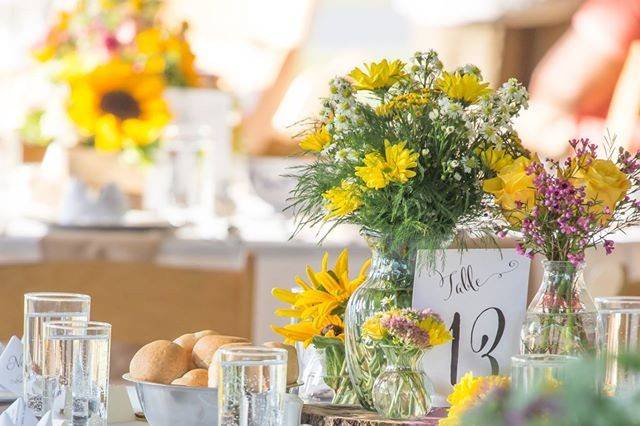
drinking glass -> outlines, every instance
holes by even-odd
[[[275,348],[253,347],[248,346],[220,349],[216,355],[220,366],[219,376],[218,403],[218,426],[282,426],[284,421],[284,403],[286,391],[287,352],[283,349]]]
[[[53,421],[61,421],[65,424],[76,426],[101,426],[107,424],[107,411],[111,325],[103,322],[85,321],[56,321],[45,324],[45,357],[44,374],[53,383],[50,401]]]
[[[24,399],[29,407],[33,410],[36,416],[40,417],[49,410],[48,391],[48,386],[43,376],[44,350],[44,324],[50,321],[88,321],[90,310],[90,296],[81,294],[63,293],[28,293],[24,295],[23,366]]]
[[[631,353],[640,354],[640,297],[618,296],[620,297],[599,297],[595,299],[604,328],[605,369],[604,378],[604,392],[611,395],[630,393],[640,390],[640,376],[637,372],[618,364],[618,356]]]
[[[579,358],[567,355],[547,354],[527,354],[525,355],[517,355],[511,357],[511,385],[516,392],[523,394],[527,394],[545,389],[553,389],[561,385],[569,377],[568,370],[571,363],[578,360]]]

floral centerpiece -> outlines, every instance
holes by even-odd
[[[299,145],[314,156],[313,161],[295,170],[297,185],[292,193],[291,208],[295,211],[299,227],[330,223],[329,230],[342,223],[358,225],[367,237],[374,253],[370,276],[351,299],[346,314],[346,334],[348,367],[362,406],[373,409],[371,390],[382,365],[371,361],[380,358],[373,347],[362,346],[361,325],[377,312],[410,306],[417,248],[428,249],[430,264],[435,257],[433,251],[448,246],[462,224],[480,232],[484,229],[479,223],[483,215],[483,181],[489,176],[480,154],[494,149],[515,157],[527,155],[510,123],[527,101],[527,92],[513,79],[495,90],[490,88],[477,67],[470,65],[446,72],[436,53],[431,51],[426,53],[416,53],[409,65],[399,60],[370,63],[330,82],[330,96],[322,100],[320,115],[312,120]]]
[[[386,367],[376,380],[373,389],[373,401],[375,409],[386,418],[399,419],[419,418],[427,415],[431,408],[431,391],[433,387],[428,378],[422,370],[421,359],[427,350],[452,340],[452,336],[439,316],[428,310],[420,310],[408,308],[377,313],[363,324],[363,344],[368,345],[379,345],[385,353]]]
[[[65,101],[68,117],[75,128],[82,144],[103,152],[123,152],[130,162],[149,162],[161,135],[171,116],[164,95],[165,86],[193,87],[200,84],[194,65],[195,57],[186,38],[186,24],[175,30],[166,27],[158,18],[161,2],[157,0],[79,0],[72,10],[59,12],[45,39],[34,50],[34,55],[38,60],[51,66],[55,82],[68,86],[68,96]]]
[[[337,259],[334,267],[330,269],[328,263],[329,258],[328,253],[324,253],[320,271],[315,271],[311,266],[307,266],[308,281],[296,276],[295,281],[300,291],[293,291],[275,287],[272,292],[273,296],[290,306],[275,311],[276,315],[291,318],[297,321],[281,327],[272,326],[273,330],[284,337],[285,343],[292,344],[300,341],[306,347],[311,344],[325,352],[324,381],[334,392],[332,404],[357,404],[357,398],[346,371],[344,340],[344,314],[347,302],[355,290],[364,280],[371,261],[366,261],[355,278],[350,278],[348,256],[348,250],[344,249]]]
[[[522,336],[523,351],[529,353],[550,353],[577,354],[596,349],[598,336],[601,332],[595,306],[585,287],[582,275],[586,249],[602,245],[608,255],[615,249],[613,241],[606,238],[612,233],[622,230],[640,219],[640,204],[636,198],[640,185],[640,154],[633,155],[620,148],[614,160],[610,148],[608,158],[597,158],[598,146],[585,140],[574,140],[570,142],[575,153],[562,162],[551,160],[545,162],[524,156],[513,157],[503,152],[492,152],[487,165],[495,171],[496,176],[485,181],[484,188],[493,198],[493,206],[504,219],[499,232],[504,235],[511,230],[521,233],[522,239],[516,248],[520,253],[529,257],[539,253],[546,258],[543,283],[529,308]]]

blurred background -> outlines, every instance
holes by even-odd
[[[20,331],[23,292],[39,290],[76,291],[94,296],[92,317],[114,324],[114,360],[149,341],[204,328],[263,341],[275,337],[269,327],[277,302],[270,295],[271,288],[293,286],[293,277],[310,264],[318,266],[323,250],[335,256],[343,247],[350,247],[353,265],[360,265],[370,254],[357,232],[345,227],[318,245],[323,230],[306,231],[291,237],[295,228],[286,199],[294,183],[287,169],[303,163],[296,141],[302,119],[315,114],[333,76],[346,74],[355,66],[385,57],[409,58],[415,50],[437,49],[447,68],[474,62],[494,87],[514,76],[529,88],[532,100],[517,122],[520,135],[527,148],[557,157],[566,154],[570,137],[587,137],[600,142],[608,132],[618,144],[634,150],[639,146],[638,115],[640,108],[640,1],[630,0],[109,0],[0,0],[0,292],[0,340]],[[588,282],[594,295],[638,294],[637,239],[632,232],[620,238],[619,250],[605,261],[592,252]],[[132,330],[132,321],[146,324]]]

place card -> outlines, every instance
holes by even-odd
[[[452,342],[437,347],[427,352],[424,358],[425,371],[434,384],[437,395],[435,403],[439,406],[446,405],[446,398],[463,375],[470,370],[475,376],[495,374],[509,375],[510,356],[518,353],[521,327],[525,318],[530,260],[517,254],[514,249],[475,249],[462,252],[453,249],[444,251],[436,258],[435,267],[430,267],[423,251],[419,253],[413,293],[413,306],[420,309],[429,308],[439,314],[453,335]]]
[[[23,389],[23,345],[20,339],[15,336],[12,336],[4,350],[0,356],[0,386],[19,396],[22,395]]]
[[[35,426],[39,425],[37,418],[31,409],[28,409],[22,397],[19,397],[16,401],[7,408],[0,416],[0,426]]]

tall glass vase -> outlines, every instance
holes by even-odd
[[[374,410],[372,395],[373,386],[375,381],[386,365],[385,355],[379,345],[365,343],[362,338],[362,326],[365,321],[378,312],[396,308],[403,308],[410,307],[412,302],[413,283],[416,260],[416,252],[415,245],[409,243],[399,246],[389,244],[387,240],[370,236],[368,240],[372,253],[372,262],[367,279],[354,293],[349,300],[345,315],[346,352],[348,372],[361,405],[368,410]]]
[[[544,275],[540,288],[528,308],[521,335],[521,353],[526,354],[546,354],[579,355],[597,352],[602,334],[602,327],[595,304],[586,287],[583,275],[583,265],[577,266],[565,261],[544,261]]]

